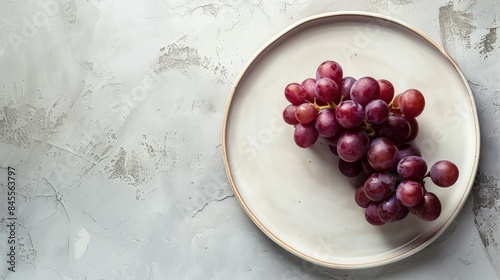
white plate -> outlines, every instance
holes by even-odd
[[[306,19],[285,30],[268,43],[252,58],[238,78],[229,99],[223,126],[223,146],[225,165],[229,180],[239,202],[250,218],[268,237],[293,254],[319,265],[338,268],[366,268],[398,261],[419,251],[436,239],[450,224],[463,206],[470,191],[477,168],[479,151],[479,128],[474,100],[466,80],[454,61],[435,43],[420,32],[399,21],[370,13],[329,13]],[[294,145],[293,128],[282,121],[281,112],[287,104],[282,90],[289,82],[300,82],[308,77],[314,77],[317,66],[324,60],[335,60],[341,64],[345,75],[357,77],[370,76],[391,80],[398,92],[415,87],[424,93],[426,100],[425,112],[419,117],[420,133],[416,140],[429,166],[437,160],[447,159],[456,163],[461,172],[458,182],[449,189],[436,188],[430,180],[426,187],[440,197],[443,207],[441,217],[432,222],[421,221],[411,214],[403,221],[377,227],[369,225],[364,218],[364,211],[354,203],[354,189],[360,184],[359,180],[348,179],[339,173],[337,166],[338,159],[330,153],[326,144],[318,141],[312,148],[302,149]]]

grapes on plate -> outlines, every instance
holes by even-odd
[[[423,112],[425,107],[425,96],[417,89],[410,88],[397,94],[393,83],[388,80],[367,76],[357,78],[345,75],[340,64],[332,60],[327,60],[318,65],[314,78],[306,78],[300,83],[292,82],[285,86],[284,92],[285,98],[289,103],[281,112],[284,122],[294,127],[293,138],[296,145],[302,148],[312,147],[320,138],[325,141],[329,149],[338,159],[337,169],[346,177],[356,177],[363,176],[364,183],[353,191],[353,203],[364,209],[365,220],[371,225],[380,226],[405,219],[410,214],[424,221],[434,221],[440,217],[443,205],[437,195],[429,190],[428,178],[435,185],[442,188],[448,188],[457,182],[459,175],[459,168],[450,160],[440,160],[428,166],[420,150],[413,141],[417,139],[421,127],[417,119]]]

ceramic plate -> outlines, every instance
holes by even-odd
[[[366,268],[395,262],[416,253],[431,243],[449,226],[464,204],[472,186],[477,167],[480,144],[477,114],[472,94],[465,78],[453,60],[435,43],[422,33],[402,22],[382,16],[368,13],[329,13],[306,19],[285,30],[264,46],[250,61],[237,79],[228,101],[223,126],[223,148],[226,171],[235,194],[241,205],[253,222],[271,239],[290,252],[306,260],[322,266],[340,268]],[[292,82],[300,82],[309,77],[314,77],[317,66],[324,60],[335,60],[343,66],[344,76],[362,77],[369,76],[391,80],[398,93],[410,88],[418,88],[426,97],[426,108],[419,118],[420,132],[416,142],[429,166],[438,160],[445,159],[455,162],[460,170],[460,177],[454,187],[443,189],[427,183],[427,189],[439,195],[443,207],[441,217],[432,222],[425,222],[410,214],[405,220],[378,227],[371,226],[365,220],[363,210],[354,203],[354,190],[360,183],[360,179],[346,179],[337,169],[338,160],[329,150],[327,145],[319,140],[312,148],[302,149],[296,146],[293,139],[293,127],[284,123],[281,114],[287,104],[283,92],[285,86]]]

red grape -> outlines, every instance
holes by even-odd
[[[314,89],[316,98],[321,101],[326,103],[329,102],[333,102],[339,95],[339,89],[335,81],[329,78],[321,78],[316,81],[315,89],[314,87]]]
[[[386,102],[380,99],[376,99],[371,101],[365,106],[365,115],[366,119],[369,123],[376,124],[381,124],[385,122],[388,118],[389,114],[389,108]]]
[[[420,203],[413,207],[413,211],[414,211],[416,216],[426,221],[434,221],[440,216],[442,208],[441,203],[438,197],[434,193],[430,192],[426,192],[423,198]]]
[[[355,193],[355,201],[357,205],[363,208],[367,208],[372,202],[373,201],[369,199],[364,192],[364,186],[359,186],[361,187],[358,187]]]
[[[356,101],[363,106],[365,106],[371,101],[378,98],[380,88],[378,82],[374,78],[370,77],[362,77],[354,82],[351,89],[350,95],[352,100]]]
[[[316,74],[316,80],[318,80],[321,78],[329,78],[333,80],[338,85],[340,85],[342,80],[343,74],[343,70],[339,63],[332,61],[328,60],[330,61],[325,61],[320,64],[317,69]]]
[[[320,111],[317,116],[315,122],[315,127],[319,134],[320,135],[324,137],[332,137],[339,133],[341,129],[341,127],[336,120],[335,111],[334,109],[329,108],[325,108]]]
[[[392,101],[395,93],[395,91],[394,87],[390,81],[383,79],[379,79],[378,81],[380,90],[379,92],[379,96],[378,98],[384,101],[388,104]]]
[[[344,128],[351,129],[359,127],[363,122],[365,117],[365,113],[363,107],[358,103],[352,100],[347,100],[342,102],[337,106],[336,111],[336,118],[338,123]]]
[[[295,125],[299,123],[295,116],[297,106],[296,105],[290,104],[283,110],[283,118],[286,123],[291,125]]]
[[[446,160],[442,160],[433,164],[430,170],[430,177],[433,182],[438,186],[443,187],[448,187],[454,184],[458,179],[459,173],[459,169],[455,164],[450,161]]]
[[[360,160],[365,155],[369,145],[370,141],[368,134],[363,130],[357,129],[355,130],[348,130],[343,133],[340,137],[337,144],[337,152],[340,158],[348,162],[352,162]]]
[[[365,217],[366,221],[372,225],[376,226],[380,226],[385,224],[386,223],[382,220],[380,218],[378,214],[378,205],[381,203],[377,202],[372,202],[365,210]]]
[[[397,168],[397,172],[400,177],[405,180],[421,181],[425,176],[427,172],[427,165],[425,161],[422,157],[416,156],[407,156],[399,161]]]
[[[314,125],[308,124],[304,124],[300,123],[296,125],[294,132],[294,140],[297,145],[298,146],[302,148],[306,148],[311,146],[317,141],[318,135],[317,131],[315,130]]]
[[[381,201],[385,198],[389,196],[394,191],[395,187],[395,181],[393,176],[389,173],[374,173],[368,177],[365,181],[364,186],[364,190],[365,194],[370,200],[375,201]]]
[[[381,126],[379,131],[380,135],[388,139],[394,143],[398,144],[400,143],[404,143],[411,133],[411,127],[409,123],[406,118],[400,115],[390,114],[385,122]]]
[[[343,96],[343,100],[351,100],[350,93],[352,86],[356,80],[355,78],[348,76],[347,76],[342,79],[342,81],[340,87],[339,86],[340,95]]]
[[[399,108],[403,114],[410,118],[415,118],[420,115],[423,111],[425,106],[425,99],[422,93],[415,89],[409,89],[402,93],[399,99]]]
[[[401,182],[398,186],[396,190],[396,196],[401,204],[407,207],[413,207],[417,205],[423,199],[424,193],[424,189],[420,183],[413,181],[408,180]]]
[[[298,121],[303,124],[305,124],[312,123],[316,118],[318,113],[316,109],[313,104],[309,103],[303,103],[299,105],[298,105],[296,109],[295,116]]]
[[[395,168],[398,162],[398,151],[397,146],[385,138],[379,137],[372,141],[369,146],[367,153],[367,159],[370,164],[376,171],[381,172],[392,170]]]
[[[306,78],[301,84],[301,85],[304,89],[306,93],[306,100],[310,102],[314,103],[315,99],[315,93],[314,89],[316,84],[316,80],[313,78]]]
[[[299,105],[304,102],[307,96],[307,94],[304,88],[300,84],[296,83],[292,83],[286,86],[284,91],[285,97],[289,102],[295,105]]]
[[[399,203],[395,195],[393,194],[386,198],[378,205],[377,210],[380,219],[387,223],[390,223],[399,220],[404,211],[404,206]]]

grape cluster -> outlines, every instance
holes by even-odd
[[[308,78],[300,83],[289,83],[284,90],[285,98],[291,103],[283,109],[283,118],[286,123],[294,126],[294,142],[301,148],[311,147],[321,136],[328,143],[330,151],[339,158],[338,167],[341,173],[348,177],[355,177],[365,173],[367,177],[363,185],[357,188],[354,198],[356,204],[365,209],[365,218],[372,225],[380,225],[401,220],[411,213],[426,221],[432,221],[438,218],[441,212],[441,202],[433,192],[427,191],[424,179],[429,178],[438,187],[449,187],[457,181],[459,172],[455,164],[447,160],[442,160],[433,164],[429,170],[420,150],[413,142],[419,131],[419,124],[416,118],[424,111],[425,99],[422,93],[416,89],[409,89],[395,95],[395,88],[390,81],[367,76],[356,79],[350,76],[344,76],[342,66],[334,61],[328,60],[321,63],[317,68],[315,78]]]

